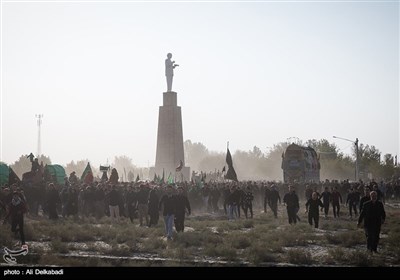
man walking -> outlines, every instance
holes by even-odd
[[[364,203],[363,207],[358,220],[357,226],[360,227],[362,222],[364,221],[364,226],[365,234],[367,238],[367,249],[372,252],[377,252],[377,249],[381,227],[385,220],[386,216],[385,210],[382,202],[377,200],[377,192],[373,191],[370,194],[371,200]]]
[[[287,207],[287,211],[289,224],[296,224],[297,222],[297,213],[299,209],[299,199],[297,195],[293,186],[291,185],[289,185],[289,193],[285,194],[283,201],[286,205]]]

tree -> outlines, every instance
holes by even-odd
[[[185,160],[186,165],[191,167],[192,170],[199,170],[199,165],[202,160],[206,157],[209,156],[209,152],[207,148],[201,143],[200,142],[196,143],[192,143],[192,141],[187,139],[184,143],[184,151],[186,159]]]
[[[89,160],[87,159],[84,160],[80,160],[75,163],[76,162],[72,161],[69,164],[68,162],[64,168],[66,173],[66,176],[69,176],[74,170],[79,179],[85,169]],[[94,177],[97,172],[95,172],[95,167],[91,165],[92,171]]]
[[[282,159],[282,155],[286,150],[286,148],[291,144],[288,142],[279,142],[281,143],[274,144],[272,148],[269,152],[266,157],[266,162],[265,166],[266,174],[268,177],[268,179],[275,180],[283,180],[283,171],[281,167]]]
[[[250,151],[251,156],[255,158],[260,158],[264,157],[264,155],[261,150],[261,149],[256,146],[254,146],[252,151]]]
[[[383,166],[382,164],[381,169],[380,176],[384,178],[388,178],[392,177],[395,173],[394,158],[391,154],[385,154],[384,157]]]
[[[318,140],[314,139],[310,140],[309,139],[306,143],[307,146],[311,147],[320,155],[320,159],[335,159],[337,158],[339,153],[338,150],[337,146],[333,143],[334,144],[329,143],[329,141],[325,139]]]
[[[390,167],[394,167],[394,157],[390,154],[385,154],[384,157],[384,165]]]
[[[373,177],[379,176],[381,172],[380,173],[380,169],[381,161],[380,163],[381,154],[379,150],[374,146],[364,145],[365,144],[360,144],[358,149],[359,151],[359,165],[360,173],[361,171],[364,175],[364,179],[368,173],[371,173]],[[355,154],[355,148],[353,148],[354,156]]]
[[[210,153],[207,157],[205,157],[199,162],[198,167],[198,171],[209,172],[215,172],[215,170],[220,171],[221,173],[223,166],[226,166],[225,159],[226,154],[213,152],[214,153]],[[191,169],[194,170],[196,169]]]
[[[116,156],[114,157],[114,161],[112,165],[113,168],[116,168],[121,179],[124,178],[124,180],[127,180],[129,178],[126,178],[130,171],[134,172],[134,170],[136,167],[133,163],[131,158],[127,156],[123,155],[121,156]]]
[[[135,178],[134,174],[132,170],[129,171],[127,177],[128,175],[128,181],[131,182],[135,180]]]

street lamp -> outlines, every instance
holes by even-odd
[[[357,137],[355,141],[353,141],[349,139],[344,138],[335,136],[332,137],[335,138],[340,139],[351,142],[355,144],[356,155],[356,159],[355,174],[355,181],[357,182],[359,178],[359,167],[358,163],[359,161],[358,144],[359,141]]]

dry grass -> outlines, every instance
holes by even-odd
[[[313,261],[311,253],[305,250],[299,249],[291,249],[287,251],[287,258],[288,262],[292,264],[310,265],[314,262]]]
[[[400,209],[387,209],[387,220],[381,231],[388,237],[381,239],[379,247],[380,254],[372,256],[366,252],[366,240],[363,230],[355,227],[356,220],[338,219],[321,219],[321,230],[316,230],[307,223],[306,217],[301,216],[302,220],[295,225],[288,225],[286,212],[281,211],[278,219],[274,219],[271,213],[259,214],[255,211],[254,219],[239,219],[235,221],[228,221],[226,217],[204,216],[192,216],[187,219],[185,224],[193,229],[180,233],[174,233],[174,241],[166,241],[164,237],[164,224],[162,219],[155,228],[139,227],[126,219],[116,224],[112,224],[109,218],[96,219],[88,218],[77,221],[72,219],[53,221],[42,219],[26,221],[25,233],[28,241],[47,242],[49,247],[41,247],[34,245],[30,248],[31,255],[22,259],[27,264],[72,266],[184,266],[194,266],[245,265],[256,266],[271,265],[283,262],[301,266],[315,265],[364,266],[398,265],[400,261]],[[3,225],[0,229],[0,243],[13,248],[18,240],[11,232],[9,226]],[[91,257],[64,257],[78,252],[84,252],[98,255]],[[310,245],[325,249],[318,256],[310,249]],[[139,261],[131,256],[143,256]],[[146,256],[153,256],[161,258],[156,260]]]

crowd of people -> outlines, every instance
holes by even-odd
[[[219,214],[232,221],[241,218],[251,219],[254,215],[254,209],[262,210],[266,213],[270,211],[274,217],[278,218],[278,203],[286,206],[288,220],[289,224],[296,224],[300,219],[298,212],[303,206],[308,214],[308,222],[318,229],[320,211],[327,218],[330,214],[331,207],[334,218],[340,218],[343,212],[340,206],[348,206],[348,217],[356,217],[360,213],[360,224],[374,208],[364,206],[376,196],[376,200],[383,204],[391,199],[400,199],[400,180],[382,181],[378,183],[373,180],[369,183],[329,180],[317,183],[299,183],[287,184],[280,182],[256,181],[228,182],[184,182],[169,184],[150,181],[128,182],[122,183],[115,180],[101,181],[95,181],[89,184],[80,181],[73,171],[62,185],[53,182],[49,183],[3,186],[0,190],[0,203],[2,217],[11,224],[13,233],[19,231],[22,245],[25,243],[23,228],[23,217],[26,212],[33,216],[44,215],[53,220],[72,217],[78,219],[92,216],[99,219],[105,216],[111,217],[112,222],[121,222],[121,216],[128,218],[131,223],[137,223],[141,226],[153,227],[158,224],[160,212],[164,218],[166,239],[172,239],[173,225],[177,232],[183,232],[185,216],[193,212]],[[376,225],[373,230],[369,230],[368,239],[376,240]],[[376,252],[375,240],[368,246]]]

